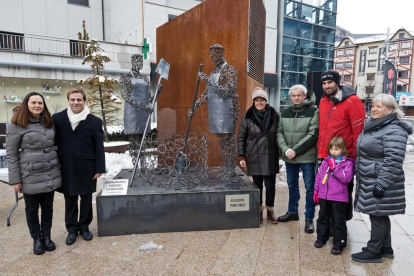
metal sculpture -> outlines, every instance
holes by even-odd
[[[205,90],[196,102],[194,109],[190,109],[189,116],[192,116],[199,107],[208,102],[209,118],[209,129],[210,133],[216,133],[219,143],[221,156],[223,161],[223,165],[220,178],[226,181],[235,175],[237,152],[235,133],[238,118],[240,111],[240,104],[238,99],[237,90],[238,77],[237,70],[226,62],[224,58],[224,46],[217,44],[213,44],[209,49],[212,62],[217,66],[211,73],[209,77],[203,72],[199,72],[199,78],[207,82],[207,86]]]
[[[143,135],[147,119],[153,111],[153,109],[150,104],[153,100],[150,90],[150,83],[148,78],[141,76],[140,71],[143,67],[143,55],[139,54],[135,54],[131,56],[131,71],[127,74],[122,74],[120,80],[121,95],[125,101],[124,114],[124,133],[129,135],[130,144],[129,147],[129,151],[134,163],[136,162],[136,158]],[[146,133],[150,133],[150,127],[146,132]]]
[[[156,90],[155,95],[152,100],[151,105],[152,110],[153,112],[154,107],[162,88],[161,84],[161,80],[163,79],[168,80],[168,78],[170,66],[164,59],[161,59],[155,71],[159,76],[159,78]],[[136,157],[136,161],[134,167],[132,175],[131,180],[130,186],[132,186],[133,182],[136,172],[140,159],[140,155],[142,151],[144,142],[145,140],[145,133],[147,133],[147,130],[150,123],[152,111],[148,116],[147,119],[144,130],[144,135],[141,140],[140,146]]]

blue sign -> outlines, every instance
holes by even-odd
[[[411,92],[396,92],[396,100],[398,103],[400,96],[404,95],[407,96],[411,96]]]

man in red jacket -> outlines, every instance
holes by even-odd
[[[321,99],[319,109],[319,136],[317,144],[318,152],[318,160],[322,159],[329,155],[328,148],[330,140],[334,137],[341,137],[345,140],[347,149],[351,158],[356,159],[356,145],[358,137],[362,131],[366,117],[363,103],[357,95],[355,90],[348,86],[340,86],[340,75],[335,71],[326,71],[321,74],[321,84],[324,91],[325,92]],[[347,212],[347,220],[352,219],[352,193],[354,185],[352,180],[348,185],[349,201]]]

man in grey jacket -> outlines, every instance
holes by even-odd
[[[281,112],[281,117],[278,129],[277,136],[278,143],[285,162],[289,192],[289,201],[288,210],[286,214],[278,218],[278,222],[286,222],[294,220],[299,220],[298,209],[298,205],[300,197],[299,188],[299,170],[302,170],[306,189],[305,224],[305,233],[314,233],[314,227],[313,220],[315,212],[315,204],[313,201],[315,178],[315,170],[317,159],[317,150],[316,145],[319,132],[319,113],[318,108],[314,105],[315,101],[315,96],[313,92],[309,91],[302,85],[293,85],[289,91],[289,95],[291,100],[291,106]]]

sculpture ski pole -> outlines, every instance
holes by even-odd
[[[152,108],[154,108],[156,100],[158,99],[158,94],[159,88],[161,81],[163,78],[167,80],[168,80],[169,71],[170,65],[163,59],[161,59],[157,68],[156,67],[156,72],[159,76],[159,79],[154,97],[152,103]],[[137,154],[136,163],[135,163],[130,183],[130,187],[132,186],[135,176],[143,146],[146,137],[146,133],[151,120],[151,115],[152,115],[154,111],[152,111],[148,116],[147,122],[145,128],[141,142],[139,150]]]
[[[179,153],[175,160],[175,167],[178,173],[181,174],[185,172],[185,168],[186,168],[188,164],[188,160],[185,151],[187,145],[190,128],[190,127],[194,113],[195,104],[200,80],[199,74],[197,74],[197,81],[194,94],[191,112],[187,128],[184,144],[182,151]],[[200,74],[202,71],[203,64],[200,64],[198,73],[199,72]]]

